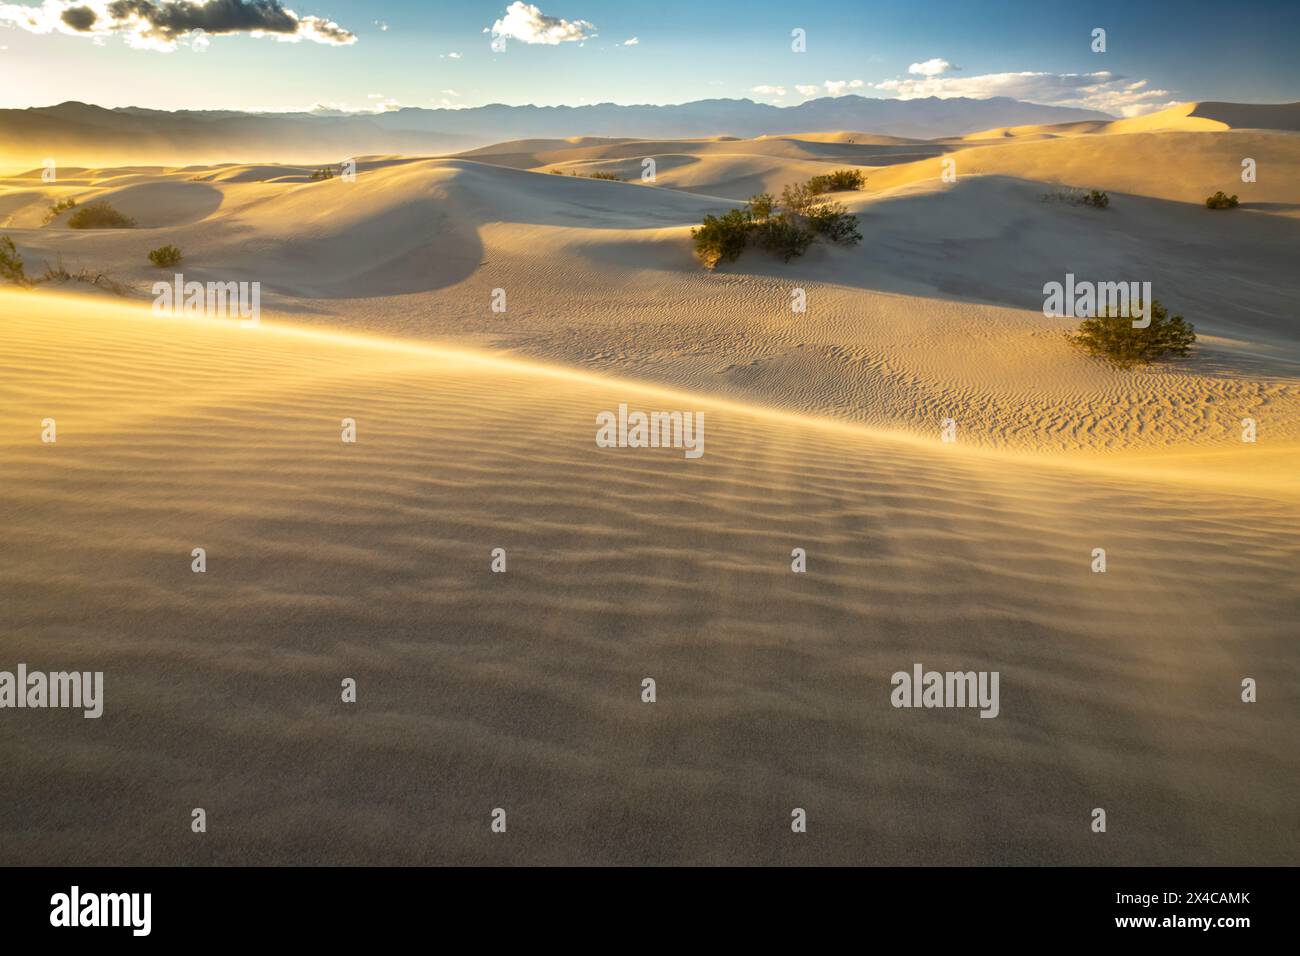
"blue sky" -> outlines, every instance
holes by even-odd
[[[160,108],[298,110],[321,104],[354,110],[417,106],[474,106],[494,102],[515,104],[668,103],[715,97],[745,97],[786,106],[824,95],[905,96],[1000,95],[1131,115],[1184,100],[1289,101],[1300,99],[1300,2],[1059,2],[1055,0],[874,3],[857,0],[813,0],[803,3],[743,0],[539,0],[508,13],[509,0],[371,0],[289,0],[263,9],[294,42],[250,35],[247,23],[231,25],[233,33],[183,31],[172,21],[113,21],[108,0],[22,0],[0,3],[0,107],[40,106],[75,99],[111,106],[135,105]],[[806,30],[807,52],[791,52],[791,29]],[[1106,29],[1106,52],[1092,52],[1092,29]]]

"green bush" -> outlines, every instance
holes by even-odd
[[[1218,191],[1212,196],[1207,198],[1206,203],[1207,208],[1212,209],[1228,209],[1237,207],[1239,204],[1238,195],[1227,196],[1223,191]]]
[[[865,183],[865,178],[859,170],[853,169],[840,169],[827,174],[815,176],[809,181],[808,185],[814,194],[836,191],[861,190]]]
[[[1150,325],[1145,328],[1133,328],[1134,308],[1124,315],[1106,315],[1085,319],[1071,340],[1090,354],[1104,358],[1117,366],[1125,368],[1149,363],[1166,355],[1185,357],[1196,340],[1194,327],[1180,315],[1170,317],[1166,308],[1153,298],[1150,309]]]
[[[27,285],[29,280],[25,272],[23,259],[19,254],[11,238],[7,236],[0,236],[0,277],[10,282],[21,285]]]
[[[861,241],[863,237],[858,231],[856,217],[848,213],[846,207],[839,203],[826,203],[815,207],[807,215],[808,225],[812,232],[825,238],[831,242],[843,245],[853,245]]]
[[[622,181],[620,177],[612,173],[600,171],[585,174],[587,178],[602,180],[617,181]]]
[[[173,245],[166,245],[148,252],[148,259],[155,267],[164,268],[175,266],[182,261],[182,254],[180,249]]]
[[[783,213],[755,223],[753,229],[756,242],[762,247],[779,256],[786,262],[803,254],[815,238],[814,234],[799,223],[789,213]]]
[[[107,201],[99,200],[79,208],[68,220],[68,226],[75,229],[116,228],[133,228],[136,222],[112,207]]]
[[[1090,206],[1101,209],[1107,208],[1109,204],[1109,197],[1106,192],[1094,189],[1089,191],[1080,201],[1083,205]]]
[[[310,180],[315,181],[319,181],[328,180],[334,178],[334,170],[330,167],[323,167],[313,171],[310,175]]]
[[[852,245],[863,239],[857,229],[857,220],[841,203],[829,203],[808,183],[786,185],[779,202],[771,194],[761,193],[749,198],[746,209],[733,209],[721,217],[707,215],[701,226],[691,231],[696,254],[707,268],[715,268],[719,262],[734,261],[751,241],[788,261],[803,254],[818,237],[837,244]]]
[[[779,205],[782,210],[798,216],[806,216],[810,210],[822,201],[808,183],[787,185],[783,190]]]
[[[734,209],[721,216],[705,215],[701,226],[691,231],[696,254],[707,268],[713,269],[718,263],[734,261],[745,248],[752,221],[743,210]]]
[[[53,221],[59,215],[63,212],[76,206],[76,200],[72,198],[66,198],[51,204],[42,224],[47,224]]]

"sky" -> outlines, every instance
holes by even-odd
[[[1300,0],[1069,2],[1061,0],[915,0],[883,4],[864,0],[537,0],[286,0],[0,0],[0,108],[46,106],[73,99],[109,107],[297,111],[317,108],[376,111],[409,106],[459,108],[489,104],[581,105],[601,102],[665,104],[715,98],[746,98],[785,107],[818,97],[1009,96],[1031,102],[1098,109],[1116,115],[1135,115],[1189,100],[1288,102],[1300,99]],[[1096,29],[1104,30],[1105,50],[1094,50]],[[803,30],[804,50],[796,53],[794,31]]]

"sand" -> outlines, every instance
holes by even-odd
[[[8,293],[0,297],[7,372],[0,385],[6,559],[0,567],[6,661],[105,671],[105,716],[94,722],[66,712],[9,711],[2,745],[5,860],[72,863],[466,862],[1281,863],[1293,861],[1297,657],[1280,622],[1296,619],[1297,501],[1054,467],[1033,467],[989,453],[476,353],[279,326],[153,318],[136,306]],[[708,418],[706,455],[595,448],[593,415],[625,401],[644,408],[701,408]],[[890,675],[917,662],[933,668],[999,670],[1002,715],[890,708]],[[788,832],[792,807],[809,811],[807,839]],[[1243,676],[1260,680],[1260,704],[1238,701]],[[492,808],[508,810],[507,837],[489,833]],[[1108,834],[1089,833],[1094,806],[1108,809]],[[809,573],[790,572],[791,548],[808,549]],[[39,442],[41,418],[57,418],[58,443]],[[208,833],[189,833],[191,808],[207,810]],[[358,703],[339,702],[342,678],[358,680]],[[1093,547],[1108,549],[1107,574],[1089,571]],[[488,571],[492,548],[507,548],[507,573]],[[357,419],[357,444],[340,442],[341,418]],[[208,572],[190,572],[192,548],[207,548]],[[645,676],[657,680],[658,702],[639,701]]]
[[[1160,119],[926,143],[842,132],[751,140],[561,140],[508,143],[456,157],[365,157],[355,182],[310,180],[312,168],[278,164],[66,169],[53,185],[30,173],[0,181],[0,223],[36,274],[48,263],[111,274],[132,290],[122,299],[73,281],[0,292],[0,648],[4,667],[104,669],[108,702],[98,722],[63,712],[7,711],[0,746],[0,846],[10,862],[1017,863],[1296,863],[1297,658],[1300,376],[1297,140],[1286,111],[1191,103]],[[840,197],[859,216],[865,242],[783,264],[756,251],[710,273],[690,255],[690,226],[751,194],[849,164],[864,170],[867,189]],[[1123,372],[1081,354],[1065,340],[1072,321],[1042,316],[1042,284],[1065,277],[1144,280],[1201,335],[1193,359]],[[263,325],[151,317],[149,248],[180,245],[186,279],[262,282]],[[1002,673],[1002,715],[892,709],[889,676],[912,665]],[[707,453],[596,448],[595,415],[620,405],[706,412]],[[138,229],[77,231],[43,213],[62,197],[108,200],[139,222]],[[1109,189],[1105,212],[1043,199],[1062,187]],[[1242,194],[1243,209],[1212,213],[1202,199],[1217,188]],[[789,834],[791,808],[809,810],[807,837]],[[509,810],[507,839],[487,828],[496,806]],[[209,833],[189,833],[191,808],[208,809]],[[1240,157],[1257,158],[1259,182],[1240,183]],[[792,548],[809,550],[809,574],[790,573]],[[613,170],[633,183],[552,174]],[[358,704],[339,702],[342,678],[359,680]],[[1240,702],[1242,678],[1259,680],[1260,703]],[[508,549],[507,574],[488,571],[492,548]],[[1095,806],[1110,814],[1106,836],[1087,828]],[[190,573],[192,548],[208,548],[209,571]],[[58,419],[58,443],[39,442],[43,418]],[[640,703],[645,676],[658,680],[658,703]],[[358,421],[357,445],[338,438],[347,417]],[[1089,570],[1096,547],[1108,551],[1108,573]],[[656,182],[638,181],[645,157],[656,158]],[[1242,419],[1256,421],[1259,441],[1241,442]],[[940,180],[942,158],[955,160],[957,182]],[[957,443],[939,441],[943,420],[956,422]]]

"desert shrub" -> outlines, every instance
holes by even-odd
[[[753,225],[754,238],[759,245],[782,258],[786,262],[803,254],[815,238],[814,233],[805,227],[787,212],[761,220]]]
[[[0,236],[0,277],[14,284],[25,285],[29,282],[25,272],[23,259],[19,254],[11,238],[7,236]]]
[[[865,183],[865,178],[859,170],[853,169],[840,169],[827,174],[815,176],[807,183],[814,194],[836,191],[857,190],[862,189]]]
[[[808,183],[787,185],[783,190],[779,205],[782,210],[797,216],[806,216],[811,209],[821,202],[819,194],[814,192]]]
[[[747,199],[749,216],[756,221],[764,220],[774,215],[776,204],[775,197],[768,193],[759,193]]]
[[[563,169],[553,168],[548,171],[552,174],[563,176],[566,175]]]
[[[55,218],[63,212],[76,206],[76,200],[69,197],[58,201],[50,205],[49,209],[44,219],[44,225],[52,222]]]
[[[45,272],[37,281],[51,283],[82,282],[107,290],[121,296],[129,295],[132,289],[107,274],[84,268],[72,271],[65,267],[61,255],[56,264],[51,266],[47,261]]]
[[[863,237],[857,230],[857,218],[849,213],[842,203],[825,203],[813,208],[807,215],[809,229],[814,233],[823,237],[831,242],[842,245],[853,245],[861,241]]]
[[[612,173],[600,171],[599,171],[586,174],[587,178],[602,180],[617,181],[622,181],[620,177]]]
[[[166,245],[148,252],[148,259],[156,267],[163,268],[175,266],[182,261],[182,254],[180,249],[174,245]]]
[[[720,262],[734,261],[745,248],[752,223],[751,219],[743,210],[733,209],[722,216],[706,215],[700,227],[693,229],[691,233],[696,254],[707,268],[713,269]]]
[[[696,253],[707,268],[714,268],[719,262],[734,261],[750,241],[788,261],[805,253],[809,246],[819,237],[836,244],[851,245],[861,241],[857,220],[841,203],[830,203],[809,183],[786,185],[779,200],[766,192],[750,197],[745,209],[733,209],[722,217],[706,216],[701,226],[691,231]]]
[[[319,181],[328,180],[334,178],[334,170],[330,167],[321,167],[312,172],[309,178],[313,181]]]
[[[1057,189],[1043,195],[1042,199],[1046,201],[1062,202],[1072,205],[1084,205],[1100,209],[1108,208],[1110,202],[1108,194],[1104,191],[1096,189],[1085,191],[1075,187],[1067,189]]]
[[[106,200],[98,200],[79,208],[68,220],[68,226],[75,229],[114,228],[133,228],[136,222],[114,208]]]
[[[1206,203],[1207,208],[1212,209],[1228,209],[1237,207],[1239,204],[1238,195],[1227,196],[1223,191],[1218,191],[1212,196],[1207,198]]]
[[[1128,315],[1110,314],[1085,319],[1071,338],[1074,343],[1093,355],[1101,357],[1120,367],[1130,367],[1149,363],[1166,355],[1186,356],[1196,339],[1194,327],[1180,315],[1170,317],[1166,308],[1153,298],[1150,307],[1150,324],[1145,328],[1133,328],[1136,309],[1130,308]]]

